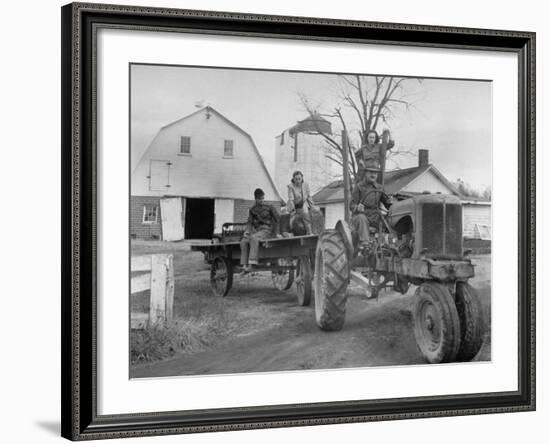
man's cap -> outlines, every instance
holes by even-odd
[[[266,196],[265,195],[264,191],[260,188],[256,188],[254,192],[254,197],[257,198],[264,196]]]
[[[373,159],[369,159],[365,164],[365,168],[363,168],[367,171],[380,172],[381,168],[379,163],[378,161]]]

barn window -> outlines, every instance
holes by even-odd
[[[224,140],[224,157],[233,157],[233,140]]]
[[[158,206],[153,204],[145,204],[143,207],[143,217],[142,222],[145,224],[150,224],[157,223],[158,213]]]
[[[180,139],[180,154],[191,154],[191,138],[188,136],[181,136]]]

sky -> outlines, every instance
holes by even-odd
[[[322,112],[330,112],[340,102],[341,80],[336,74],[306,73],[282,71],[247,70],[154,65],[131,65],[131,164],[132,170],[161,127],[196,111],[198,104],[210,105],[252,136],[270,172],[274,173],[275,137],[308,115],[299,97],[301,93]],[[394,107],[394,116],[376,130],[388,128],[396,144],[395,149],[416,152],[421,148],[429,150],[430,160],[448,179],[454,182],[459,178],[480,191],[491,185],[492,143],[492,91],[490,82],[484,81],[441,79],[411,79],[406,80],[402,93],[411,105]],[[417,156],[398,156],[391,167],[405,168],[417,165]],[[340,131],[338,122],[333,121],[333,131]]]

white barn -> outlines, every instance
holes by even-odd
[[[161,128],[137,164],[131,175],[130,232],[132,238],[154,238],[168,240],[211,238],[212,234],[220,232],[223,222],[246,222],[248,209],[253,203],[254,188],[263,188],[266,200],[279,206],[282,200],[251,136],[212,107],[208,106]]]
[[[409,196],[426,192],[434,193],[453,194],[461,198],[463,210],[463,237],[468,238],[478,238],[491,239],[491,201],[462,195],[454,185],[444,177],[442,173],[433,165],[429,163],[429,150],[419,150],[419,161],[418,166],[410,168],[385,172],[385,190],[387,194]],[[342,181],[335,181],[325,187],[313,196],[315,202],[325,214],[325,225],[332,228],[339,219],[343,219],[344,211],[344,194]]]

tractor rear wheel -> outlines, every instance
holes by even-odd
[[[314,287],[315,309],[316,322],[321,329],[328,331],[337,331],[342,329],[344,322],[347,297],[347,289],[349,282],[350,272],[346,246],[342,235],[337,231],[327,231],[320,236],[317,245],[315,260]]]
[[[455,301],[460,323],[461,335],[461,341],[456,360],[462,362],[472,360],[476,355],[480,349],[483,342],[483,317],[481,304],[477,293],[474,288],[467,283],[463,282],[458,282],[456,286],[456,294]]]
[[[426,282],[419,286],[416,292],[413,310],[414,332],[418,348],[426,360],[431,363],[451,362],[455,360],[460,344],[460,324],[456,307],[450,292],[445,285],[434,282]]]

